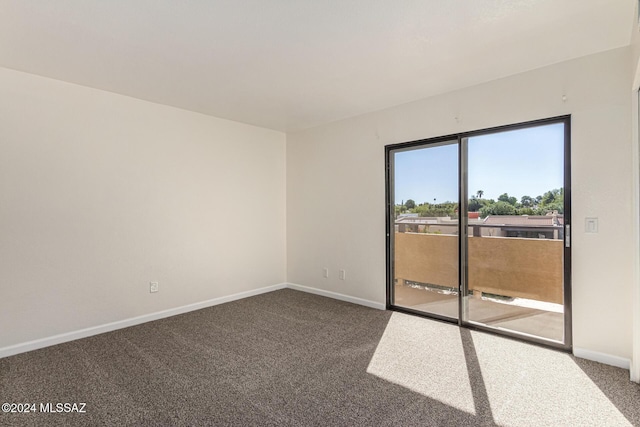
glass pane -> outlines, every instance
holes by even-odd
[[[503,329],[564,343],[563,280],[564,224],[564,123],[560,123],[468,138],[468,174],[469,210],[467,248],[467,276],[468,290],[465,295],[464,320],[499,329]]]
[[[393,153],[393,168],[394,232],[393,237],[394,261],[394,305],[405,307],[431,314],[454,319],[458,319],[458,267],[459,263],[458,238],[458,149],[457,140]]]

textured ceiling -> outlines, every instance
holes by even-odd
[[[15,69],[277,130],[294,131],[396,105],[570,59],[630,44],[635,5],[634,0],[215,0],[0,0],[0,66]]]

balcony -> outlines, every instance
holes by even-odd
[[[493,327],[516,331],[558,341],[563,341],[564,318],[563,313],[563,226],[557,223],[548,225],[516,225],[470,224],[468,246],[469,320]],[[458,247],[457,224],[445,222],[435,224],[408,224],[404,222],[396,223],[394,248],[395,274],[395,305],[453,318],[458,318]],[[539,236],[537,238],[505,237],[509,235]]]

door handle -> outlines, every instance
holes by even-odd
[[[570,248],[571,246],[571,233],[570,224],[566,224],[565,227],[565,246],[566,248]]]

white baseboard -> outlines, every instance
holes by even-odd
[[[387,306],[383,303],[380,303],[373,301],[359,298],[347,295],[329,291],[319,289],[301,285],[293,283],[287,283],[285,287],[292,289],[309,293],[327,297],[360,305],[372,308],[381,310],[385,310]]]
[[[637,383],[640,383],[640,366],[636,363],[631,362],[630,367],[630,380]]]
[[[310,293],[369,307],[384,310],[384,304],[350,296],[291,283],[278,284],[196,303],[118,321],[110,323],[61,334],[0,348],[0,358],[6,357],[55,345],[112,331],[193,311],[281,289],[287,288]]]
[[[185,313],[245,298],[285,288],[287,287],[287,283],[283,283],[274,285],[200,302],[131,318],[106,324],[61,334],[0,348],[0,358],[11,356],[17,354],[67,342],[144,323]]]
[[[629,359],[598,352],[585,349],[579,348],[574,347],[573,352],[574,356],[585,359],[609,365],[629,370],[630,368],[630,361]]]
[[[70,332],[0,348],[0,358],[6,357],[25,352],[39,349],[128,327],[185,313],[277,290],[286,288],[327,297],[385,311],[386,304],[360,298],[292,283],[281,283],[270,286],[204,301],[132,318]],[[629,370],[631,363],[629,359],[580,348],[573,348],[574,356]]]

